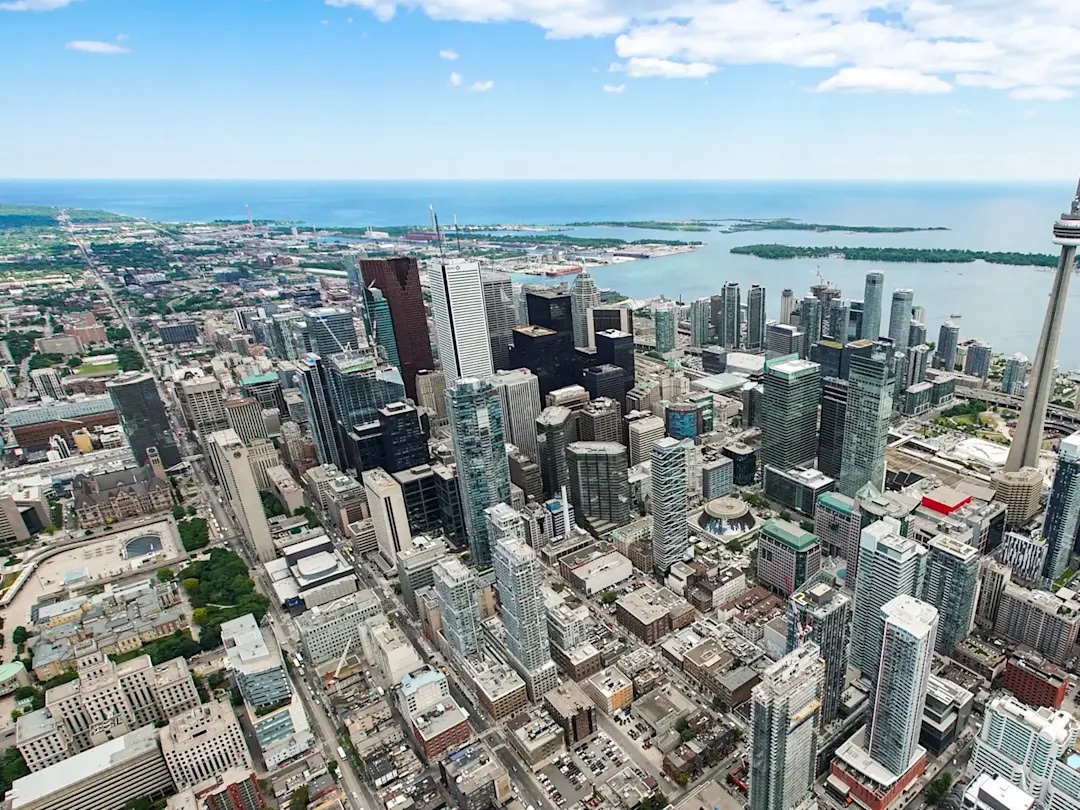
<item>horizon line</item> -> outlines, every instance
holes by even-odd
[[[283,177],[279,178],[249,177],[0,177],[0,183],[93,182],[165,182],[220,183],[250,182],[255,183],[402,183],[696,183],[876,183],[884,184],[947,183],[965,183],[981,185],[1009,183],[1014,184],[1049,184],[1068,181],[1075,182],[1075,176],[1059,178],[877,178],[699,178],[561,178],[357,178]]]

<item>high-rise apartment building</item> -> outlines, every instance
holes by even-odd
[[[881,630],[880,668],[876,678],[873,717],[866,736],[867,748],[872,758],[897,776],[907,773],[917,755],[921,722],[933,660],[939,613],[934,606],[903,593],[881,606],[878,620]]]
[[[207,451],[216,477],[220,484],[228,506],[238,520],[246,540],[261,562],[268,562],[276,558],[276,552],[262,505],[260,494],[249,457],[249,452],[234,430],[228,429],[210,434],[207,440]]]
[[[467,657],[480,651],[480,619],[477,595],[478,584],[475,573],[455,557],[446,557],[435,564],[432,571],[435,590],[440,610],[442,632],[448,644],[459,656]]]
[[[947,655],[969,634],[973,622],[978,588],[980,555],[978,549],[952,537],[941,535],[930,540],[926,578],[921,598],[939,611],[939,621],[936,639],[938,651]]]
[[[678,318],[676,305],[671,302],[664,302],[653,306],[653,316],[655,347],[656,351],[662,355],[675,350],[677,343],[676,337],[677,333]]]
[[[914,293],[912,289],[906,288],[900,288],[893,291],[888,336],[897,351],[908,348],[909,328],[912,315],[913,297]]]
[[[511,277],[502,273],[483,272],[481,276],[485,309],[493,367],[497,371],[511,368],[510,363],[510,347],[513,341],[512,332],[516,325],[516,310]]]
[[[726,282],[721,291],[721,307],[719,315],[717,334],[718,340],[723,347],[730,349],[737,349],[741,347],[742,325],[741,292],[739,284],[735,282]]]
[[[852,599],[824,578],[815,578],[794,592],[789,599],[787,611],[787,649],[789,653],[809,643],[816,643],[824,663],[821,697],[821,726],[825,727],[840,717],[841,694],[845,690],[852,616]]]
[[[506,439],[503,412],[499,393],[489,382],[473,378],[462,378],[447,393],[448,412],[455,456],[461,485],[461,493],[472,564],[480,566],[490,565],[491,555],[484,518],[484,510],[498,503],[508,503],[510,499],[510,479],[505,447]]]
[[[868,484],[878,492],[885,491],[885,453],[893,401],[892,393],[895,382],[888,359],[884,352],[877,351],[868,356],[858,353],[851,355],[849,363],[840,482],[839,492],[853,498]]]
[[[947,321],[940,327],[938,340],[934,357],[934,367],[950,372],[955,370],[959,340],[959,326],[952,321]]]
[[[179,386],[179,393],[183,408],[191,426],[202,436],[229,427],[224,409],[221,383],[214,377],[196,377],[183,380]]]
[[[137,464],[145,467],[148,463],[147,450],[151,447],[156,447],[162,463],[167,470],[181,463],[181,456],[171,428],[167,412],[161,398],[154,378],[151,374],[133,371],[119,374],[106,385],[121,425]]]
[[[571,299],[573,330],[573,346],[580,348],[588,347],[592,344],[588,327],[588,309],[600,306],[600,292],[588,271],[583,270],[575,279],[571,293]]]
[[[779,324],[791,325],[796,308],[796,303],[792,289],[784,289],[781,294],[780,313]]]
[[[803,335],[802,345],[799,351],[801,357],[806,358],[810,356],[811,349],[822,337],[823,301],[812,295],[806,295],[802,300],[799,310],[799,327]]]
[[[711,308],[711,301],[709,297],[695,299],[690,305],[690,346],[699,347],[706,345],[709,340]]]
[[[749,810],[791,810],[802,807],[812,798],[812,788],[816,776],[817,736],[824,669],[818,644],[807,642],[765,669],[751,695],[751,749]]]
[[[625,445],[613,442],[573,442],[566,449],[570,497],[578,523],[599,535],[630,522],[630,497],[627,473],[627,455]]]
[[[761,461],[763,465],[771,465],[783,471],[813,465],[816,457],[817,445],[818,409],[821,387],[820,365],[808,361],[788,359],[766,363],[762,404],[762,428]]]
[[[745,348],[756,351],[765,349],[766,309],[765,305],[766,297],[766,290],[764,286],[753,284],[748,292],[747,305],[746,332]]]
[[[509,656],[525,683],[531,700],[537,700],[545,693],[558,685],[556,670],[551,658],[548,638],[547,617],[541,589],[542,575],[540,564],[533,549],[525,543],[523,533],[510,533],[496,541],[493,554],[501,607],[501,617],[507,633],[506,640]]]
[[[530,458],[537,460],[539,455],[537,440],[536,420],[541,411],[539,380],[529,369],[498,370],[490,380],[499,393],[508,441]]]
[[[1004,367],[1001,388],[1003,393],[1019,397],[1023,397],[1028,386],[1028,376],[1031,365],[1029,358],[1021,353],[1016,353],[1007,358]]]
[[[884,273],[877,271],[872,271],[866,274],[864,293],[862,330],[856,338],[875,340],[881,336],[881,323],[884,277]]]
[[[1000,597],[993,629],[993,635],[1028,647],[1060,666],[1070,657],[1080,629],[1080,602],[1071,596],[1062,595],[1062,591],[1054,592],[1028,589],[1015,584],[1005,583]]]
[[[420,286],[417,259],[409,257],[394,257],[383,259],[365,259],[360,261],[360,269],[365,286],[378,288],[388,305],[402,378],[407,395],[417,401],[416,375],[422,370],[435,368],[425,312],[426,308],[423,293]]]
[[[690,474],[687,450],[693,444],[687,440],[678,441],[672,438],[663,438],[653,444],[651,456],[652,549],[655,570],[665,576],[672,565],[682,561],[689,545],[688,506],[688,479]]]
[[[967,353],[964,366],[964,373],[970,376],[980,378],[984,381],[988,378],[993,351],[991,344],[980,341],[976,341],[967,347]]]
[[[493,372],[491,349],[487,325],[483,286],[479,266],[476,262],[442,260],[429,271],[431,298],[437,345],[442,370],[448,390],[452,390],[460,378],[482,378],[490,376]]]
[[[861,533],[857,580],[855,585],[854,616],[850,656],[852,665],[858,668],[865,677],[875,682],[881,669],[882,627],[879,617],[882,606],[899,596],[915,596],[922,593],[925,578],[927,550],[924,546],[901,536],[899,522],[887,517],[864,528]]]
[[[1000,501],[1006,505],[1006,524],[1010,527],[1023,527],[1036,516],[1039,511],[1044,484],[1044,474],[1036,467],[1025,467],[1015,471],[1005,471],[997,473],[992,478],[995,490],[995,500]]]
[[[1080,515],[1080,431],[1061,440],[1058,450],[1058,465],[1048,501],[1042,532],[1047,541],[1048,551],[1043,575],[1050,580],[1056,580],[1065,569],[1070,555],[1076,545]]]

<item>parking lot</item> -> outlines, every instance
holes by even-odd
[[[574,751],[563,755],[550,765],[542,769],[537,776],[548,796],[559,808],[569,808],[579,801],[583,801],[592,793],[593,785],[603,783],[618,771],[633,763],[629,761],[624,750],[601,730],[587,742],[576,747]]]

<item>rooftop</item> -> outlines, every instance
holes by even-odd
[[[777,518],[771,518],[764,524],[763,533],[795,550],[802,551],[816,544],[818,540],[817,535],[806,531],[796,524]]]
[[[122,767],[125,762],[150,752],[157,747],[158,732],[151,724],[132,731],[116,739],[107,742],[16,780],[8,794],[13,810],[35,802],[53,793],[65,790],[88,778],[114,768]]]
[[[849,516],[853,515],[856,509],[856,504],[854,500],[839,493],[833,492],[828,492],[821,494],[818,498],[818,504],[823,505],[832,510]]]

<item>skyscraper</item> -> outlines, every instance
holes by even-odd
[[[448,391],[452,390],[460,378],[483,378],[493,374],[491,349],[487,323],[483,287],[478,263],[466,261],[441,261],[428,272],[437,347]]]
[[[533,549],[525,543],[523,532],[500,537],[494,544],[494,565],[508,652],[512,662],[530,688],[530,696],[541,695],[558,685],[557,674],[550,655],[546,611],[541,589],[542,575],[540,564]],[[503,504],[494,509],[513,512]]]
[[[908,333],[908,339],[907,343],[908,347],[915,346],[926,343],[926,326],[921,322],[913,319],[910,323]]]
[[[408,257],[395,257],[383,259],[365,259],[360,261],[360,270],[366,286],[374,286],[380,290],[389,307],[403,382],[408,396],[417,402],[415,378],[421,370],[435,368],[431,347],[431,343],[425,311],[425,300],[420,286],[417,259]]]
[[[968,346],[967,355],[965,359],[964,373],[970,376],[981,378],[985,381],[989,375],[990,365],[992,357],[992,347],[987,343],[980,341],[976,341]]]
[[[1024,467],[1038,467],[1038,457],[1042,442],[1046,413],[1052,391],[1058,344],[1066,303],[1069,283],[1075,267],[1077,249],[1080,245],[1080,184],[1068,213],[1063,215],[1053,228],[1054,243],[1061,246],[1061,253],[1051,292],[1044,323],[1031,371],[1031,376],[1005,467],[1006,471],[1017,471]]]
[[[678,319],[676,305],[671,302],[666,302],[654,305],[653,318],[656,351],[662,355],[675,350],[676,346],[677,323]]]
[[[510,371],[497,371],[491,380],[499,394],[508,440],[533,460],[538,460],[536,420],[541,411],[538,378],[527,369],[517,369]]]
[[[600,306],[600,292],[588,271],[583,270],[575,279],[571,294],[571,300],[573,327],[573,345],[580,348],[591,346],[588,328],[588,309]]]
[[[630,499],[627,472],[627,453],[624,445],[612,442],[574,442],[566,448],[566,461],[568,469],[570,499],[578,524],[599,535],[628,523],[630,516]]]
[[[461,484],[461,493],[472,564],[478,566],[491,565],[491,553],[483,511],[499,502],[508,503],[510,499],[510,479],[505,447],[506,440],[503,414],[499,395],[491,383],[473,378],[462,378],[447,393],[447,404],[455,457]]]
[[[585,442],[622,442],[622,427],[621,410],[618,402],[610,398],[604,397],[592,400],[577,414],[577,424],[578,440]]]
[[[248,452],[235,431],[228,429],[210,434],[207,440],[208,455],[229,507],[237,519],[249,545],[263,564],[276,558],[276,550],[272,541],[255,478],[248,456]]]
[[[222,385],[215,377],[195,377],[181,382],[178,388],[183,407],[190,421],[191,426],[202,435],[206,435],[216,430],[224,429],[228,425],[223,403]]]
[[[865,677],[876,681],[881,665],[882,629],[879,617],[882,606],[900,595],[914,596],[921,594],[925,577],[927,550],[924,546],[901,536],[899,522],[887,517],[864,528],[861,532],[850,655],[852,665],[858,668]]]
[[[811,347],[821,339],[822,333],[822,301],[815,296],[806,295],[801,303],[799,313],[799,327],[803,334],[803,343],[800,353],[800,357],[809,358]]]
[[[893,400],[892,393],[895,382],[891,375],[891,365],[884,352],[876,351],[868,357],[860,353],[853,353],[849,362],[847,396],[845,414],[841,472],[838,490],[850,497],[855,497],[862,488],[869,484],[880,493],[885,489],[885,452]]]
[[[379,408],[404,399],[405,391],[399,370],[379,361],[373,349],[367,346],[332,355],[322,360],[329,382],[329,400],[333,414],[339,451],[346,466],[362,469],[368,466],[353,448],[348,433],[358,426],[367,425],[379,420]]]
[[[852,599],[820,575],[794,592],[790,597],[787,610],[787,649],[789,653],[809,643],[817,644],[824,662],[824,674],[821,695],[821,726],[825,727],[839,717],[841,696],[845,688],[852,615]]]
[[[729,349],[738,349],[741,345],[742,320],[741,301],[741,292],[739,284],[735,282],[726,282],[721,291],[721,307],[718,336],[721,345]]]
[[[1080,521],[1080,431],[1061,440],[1058,450],[1058,465],[1047,505],[1043,534],[1047,541],[1048,551],[1043,575],[1050,580],[1056,580],[1065,569],[1070,555],[1076,543]]]
[[[820,413],[820,428],[818,437],[817,468],[826,475],[837,480],[841,476],[849,384],[845,379],[825,378],[822,382],[822,395]]]
[[[794,295],[792,289],[784,289],[781,294],[780,313],[779,323],[784,324],[791,324],[796,307]]]
[[[711,305],[710,299],[706,297],[696,299],[690,303],[690,345],[696,347],[704,346],[709,340]]]
[[[147,450],[151,447],[156,447],[162,463],[167,470],[181,463],[181,457],[169,421],[168,415],[157,388],[155,380],[151,374],[132,371],[119,374],[106,385],[134,458],[140,467],[148,464]]]
[[[941,326],[935,353],[935,366],[948,372],[954,371],[956,363],[959,340],[959,326],[952,321],[947,321]]]
[[[509,350],[512,343],[512,331],[516,325],[516,310],[511,279],[508,275],[501,273],[483,272],[481,277],[493,367],[497,371],[511,368],[509,357]]]
[[[929,678],[931,673],[939,613],[932,605],[903,593],[882,606],[877,620],[880,626],[883,643],[880,653],[880,668],[877,676],[873,716],[866,739],[871,757],[896,775],[906,774],[916,755]]]
[[[432,573],[436,595],[439,606],[443,635],[457,654],[464,657],[477,653],[480,648],[480,618],[477,597],[477,581],[475,573],[464,565],[457,557],[450,556],[442,559],[433,566]]]
[[[763,350],[765,346],[766,309],[765,305],[766,297],[766,290],[764,286],[753,284],[748,292],[747,307],[747,323],[745,347],[751,350]]]
[[[624,371],[623,395],[618,398],[621,403],[627,392],[634,388],[635,378],[635,365],[633,339],[633,335],[625,331],[613,330],[602,330],[594,334],[597,363],[619,366]]]
[[[619,403],[623,402],[625,391],[625,372],[619,366],[608,364],[589,366],[581,371],[580,383],[594,400],[600,398],[607,398]]]
[[[308,353],[298,360],[299,370],[298,381],[308,418],[308,426],[319,462],[323,464],[332,464],[344,471],[348,466],[339,445],[339,439],[331,399],[331,386],[328,368],[319,355]]]
[[[511,366],[515,368],[529,368],[538,379],[541,396],[545,397],[552,391],[575,383],[577,367],[572,345],[571,334],[536,325],[512,329],[512,344],[509,356]]]
[[[1002,392],[1015,396],[1024,396],[1027,387],[1028,377],[1031,366],[1029,358],[1021,353],[1015,353],[1006,360],[1003,372],[1002,383]]]
[[[401,365],[392,323],[392,315],[387,301],[380,290],[376,287],[369,287],[364,289],[364,322],[366,331],[370,341],[381,347],[383,355],[389,363],[400,370]]]
[[[836,298],[829,301],[826,310],[825,323],[823,327],[823,333],[829,335],[837,342],[844,343],[848,342],[848,329],[850,318],[850,304],[843,299]]]
[[[812,797],[812,786],[816,776],[817,738],[824,666],[818,644],[807,642],[765,669],[761,676],[761,682],[753,688],[751,700],[751,750],[749,810],[793,810]]]
[[[857,339],[866,339],[875,340],[881,336],[881,321],[884,278],[884,273],[877,271],[872,271],[866,274],[863,307],[863,317],[861,334],[857,335]]]
[[[913,290],[908,288],[900,288],[893,291],[888,336],[892,341],[896,351],[905,349],[908,345],[910,324],[912,316]]]
[[[951,537],[940,535],[930,541],[926,578],[921,598],[938,609],[939,617],[936,649],[947,656],[958,643],[968,635],[972,625],[978,587],[980,556],[978,549]]]
[[[664,438],[655,443],[652,448],[651,494],[652,514],[652,545],[655,570],[665,576],[674,563],[681,562],[689,545],[688,506],[688,478],[689,474],[687,448],[693,444],[689,440],[678,441],[672,438]]]
[[[772,465],[782,471],[813,465],[816,456],[818,407],[821,387],[820,366],[807,360],[789,360],[766,362],[762,403],[762,428],[761,461],[763,465]]]
[[[573,412],[565,406],[550,406],[542,410],[536,421],[537,441],[539,459],[544,486],[544,492],[547,497],[553,497],[560,492],[562,488],[569,485],[569,477],[566,452],[569,445],[577,440],[577,427]]]

